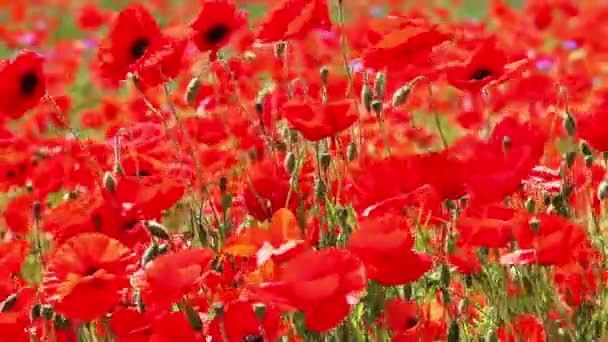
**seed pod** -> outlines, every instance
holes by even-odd
[[[261,321],[264,319],[266,311],[266,306],[263,304],[255,304],[254,306],[254,310],[257,318]]]
[[[199,93],[201,87],[201,83],[199,78],[197,77],[193,77],[189,83],[187,85],[185,98],[186,102],[189,106],[194,107],[196,103],[195,102]]]
[[[144,224],[146,228],[150,233],[151,235],[160,239],[167,240],[171,237],[170,236],[167,228],[158,222],[151,220],[147,220]]]
[[[531,214],[535,212],[536,208],[536,206],[534,201],[532,198],[528,198],[525,203],[525,207],[528,212],[529,213]]]
[[[592,155],[586,155],[584,158],[585,164],[587,167],[591,167],[593,165],[594,161],[594,156]]]
[[[203,324],[201,319],[197,311],[191,306],[187,304],[183,306],[183,311],[187,318],[192,328],[196,331],[201,331],[203,327]]]
[[[255,107],[257,114],[261,116],[263,114],[264,108],[264,103],[267,93],[266,89],[261,89],[258,93],[255,99]]]
[[[382,72],[378,72],[376,75],[375,84],[375,88],[376,96],[379,98],[383,98],[386,90],[386,75]]]
[[[541,224],[538,218],[534,217],[529,220],[529,225],[532,230],[536,233],[538,233],[540,230],[540,224]]]
[[[372,108],[371,109],[371,105],[373,98],[373,93],[371,88],[367,85],[363,85],[361,92],[361,101],[363,104],[367,112],[371,112]]]
[[[296,162],[294,154],[292,152],[288,152],[284,159],[284,167],[285,169],[290,175],[293,174],[294,170],[295,170]]]

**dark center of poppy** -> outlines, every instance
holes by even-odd
[[[85,276],[91,276],[96,273],[99,268],[92,266],[91,266],[87,268],[85,272]]]
[[[212,44],[216,44],[222,41],[227,33],[229,32],[229,28],[225,25],[220,23],[210,28],[205,34],[205,39],[208,43]]]
[[[259,335],[247,335],[242,338],[242,342],[263,342],[264,340],[263,336],[258,334]]]
[[[11,179],[15,177],[16,176],[16,172],[13,170],[9,170],[6,174],[7,178]]]
[[[418,324],[418,320],[417,317],[410,317],[406,320],[406,324],[405,328],[408,329],[410,329],[414,327]]]
[[[137,176],[150,176],[151,173],[148,171],[144,169],[141,169],[137,172]]]
[[[492,75],[492,71],[486,68],[480,68],[475,71],[475,72],[471,74],[470,78],[473,80],[475,80],[479,81],[484,79]]]
[[[130,219],[126,221],[125,220],[122,224],[122,227],[123,231],[129,231],[133,229],[139,222],[139,220],[137,219]]]
[[[136,60],[143,56],[150,42],[145,38],[138,38],[132,43],[131,48],[131,53],[132,55]]]
[[[35,72],[31,71],[24,74],[23,74],[20,80],[20,88],[21,92],[25,95],[31,95],[34,91],[39,82],[39,79]]]

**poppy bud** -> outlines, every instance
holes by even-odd
[[[292,152],[288,152],[284,159],[284,167],[285,169],[290,175],[293,174],[293,173],[295,169],[296,163],[294,154]]]
[[[597,195],[599,200],[603,200],[607,198],[608,196],[608,180],[605,180],[601,182],[598,188]]]
[[[350,142],[350,143],[347,150],[347,158],[349,162],[354,160],[356,158],[357,154],[357,147],[355,143],[354,142]]]
[[[33,305],[30,311],[30,317],[32,321],[34,321],[38,320],[41,316],[41,304],[37,303]]]
[[[538,233],[540,230],[540,221],[535,217],[534,217],[529,220],[529,225],[532,230],[536,233]]]
[[[325,196],[326,190],[326,186],[323,180],[319,178],[317,178],[314,186],[316,197],[319,199],[323,199]]]
[[[594,159],[593,155],[586,155],[584,158],[585,164],[587,167],[591,167],[594,161]]]
[[[111,172],[107,171],[104,173],[103,180],[103,187],[111,193],[115,193],[116,189],[117,183],[114,177]]]
[[[455,342],[459,341],[459,326],[457,321],[453,320],[450,324],[448,331],[447,341],[450,342]]]
[[[394,93],[392,99],[392,106],[394,107],[398,107],[405,103],[406,102],[408,98],[412,88],[410,84],[408,84],[403,86],[396,91]]]
[[[0,304],[0,311],[3,312],[7,312],[9,311],[16,305],[17,301],[17,294],[11,294],[1,303]]]
[[[363,104],[367,112],[371,112],[372,108],[371,109],[371,105],[373,98],[373,93],[371,88],[367,85],[363,85],[361,92],[361,101]]]
[[[53,323],[55,328],[58,330],[65,330],[70,328],[70,321],[66,318],[61,315],[55,315],[55,318]]]
[[[187,104],[190,106],[194,107],[196,99],[200,90],[200,87],[201,83],[199,78],[197,77],[193,77],[187,86],[185,99]]]
[[[41,305],[39,309],[40,310],[40,314],[45,320],[49,320],[53,319],[54,313],[53,308],[51,305],[45,304],[46,305]]]
[[[260,303],[261,304],[255,304],[254,306],[254,310],[257,318],[261,321],[264,319],[266,311],[266,306]]]
[[[567,152],[566,151],[564,158],[566,162],[566,165],[570,168],[574,165],[575,159],[576,161],[577,152],[576,150],[572,150]]]
[[[576,123],[574,118],[570,113],[566,112],[563,117],[563,124],[564,128],[568,134],[568,135],[573,136],[576,134]]]
[[[217,317],[222,318],[224,315],[224,308],[223,304],[219,303],[218,303],[214,305],[214,310]]]
[[[287,49],[288,43],[286,42],[278,42],[275,46],[275,56],[281,60],[283,60]]]
[[[535,203],[533,199],[532,198],[528,198],[525,203],[525,207],[529,214],[530,213],[534,213],[536,208],[535,207]]]
[[[320,166],[321,166],[323,170],[327,170],[331,162],[331,158],[330,154],[326,153],[321,153],[319,158],[320,162]]]
[[[169,248],[167,244],[162,244],[158,246],[158,253],[159,255],[166,254],[169,250]]]
[[[142,256],[141,263],[142,267],[144,266],[151,261],[157,256],[160,254],[158,245],[154,240],[151,245],[145,250]]]
[[[584,141],[581,141],[580,146],[581,150],[583,154],[583,155],[587,156],[592,155],[592,151],[588,144]]]
[[[158,222],[150,220],[144,222],[144,225],[151,235],[160,239],[167,240],[171,237],[170,236],[167,228]]]
[[[376,101],[372,101],[371,105],[372,109],[377,116],[380,117],[383,108],[383,104],[381,101],[375,100]]]
[[[375,84],[375,88],[376,96],[379,98],[383,98],[385,93],[386,87],[386,77],[384,73],[379,71],[376,75]]]
[[[326,67],[322,67],[320,70],[320,76],[322,84],[327,84],[329,73],[329,69]]]

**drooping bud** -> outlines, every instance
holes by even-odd
[[[107,171],[104,173],[103,180],[103,185],[106,190],[111,193],[115,193],[117,185],[116,179],[114,177],[111,172]]]
[[[379,98],[383,98],[386,90],[386,75],[382,72],[378,72],[376,75],[375,84],[375,88],[376,96]]]
[[[158,245],[156,241],[153,241],[152,243],[144,252],[141,259],[141,264],[142,268],[144,266],[151,261],[157,256],[159,255],[159,249]]]
[[[295,156],[292,152],[288,152],[284,159],[284,167],[285,169],[290,175],[294,172],[296,164]]]
[[[322,67],[320,70],[320,76],[322,84],[325,85],[327,84],[329,73],[329,69],[326,67]]]
[[[570,113],[566,112],[563,116],[563,124],[565,131],[569,134],[567,135],[574,136],[576,133],[576,123],[574,118]]]
[[[160,239],[167,240],[171,237],[170,236],[167,228],[158,222],[152,220],[148,220],[144,222],[144,225],[151,235]]]
[[[196,103],[195,102],[199,93],[201,87],[201,83],[199,78],[197,77],[193,77],[189,83],[187,85],[185,98],[186,102],[189,106],[194,107]]]
[[[373,98],[373,93],[371,88],[367,85],[363,85],[361,92],[361,101],[363,104],[367,112],[371,112],[372,108],[371,109],[371,105]]]
[[[258,93],[255,100],[255,108],[258,115],[260,116],[263,114],[264,108],[264,104],[265,98],[267,94],[267,89],[263,89],[258,92]]]
[[[38,222],[42,219],[41,212],[42,210],[41,205],[39,201],[34,201],[32,205],[34,219]]]
[[[406,102],[408,98],[412,88],[410,84],[408,84],[403,86],[396,91],[394,93],[392,99],[392,106],[394,107],[398,107],[405,103]]]

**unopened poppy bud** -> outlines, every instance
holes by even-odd
[[[203,327],[203,324],[201,319],[198,313],[191,305],[187,304],[185,304],[183,308],[183,311],[187,318],[189,322],[191,327],[196,331],[201,331]]]
[[[367,112],[371,112],[372,108],[371,109],[371,105],[373,98],[373,93],[371,88],[367,85],[363,85],[361,92],[361,101],[363,104]]]
[[[529,225],[532,230],[536,233],[538,233],[540,230],[540,224],[541,224],[538,218],[534,217],[529,220]]]
[[[254,305],[254,310],[257,318],[261,321],[264,319],[266,311],[266,306],[260,303]]]
[[[584,141],[581,141],[580,145],[581,153],[582,151],[583,155],[588,156],[593,154],[591,149],[588,144]]]
[[[573,136],[576,134],[576,123],[574,118],[570,113],[566,112],[563,117],[563,124],[564,128],[568,134],[568,135]]]
[[[376,96],[379,98],[383,98],[386,90],[386,77],[384,73],[379,71],[376,75],[375,84],[375,88]]]
[[[457,322],[458,321],[453,320],[450,324],[448,331],[447,341],[450,342],[456,342],[460,341],[459,336],[459,326]]]
[[[322,84],[327,84],[329,73],[329,69],[326,67],[322,67],[320,70],[320,76]]]
[[[356,142],[350,142],[350,143],[347,149],[347,158],[349,162],[354,160],[357,156],[357,147],[355,143]]]
[[[381,101],[375,100],[376,101],[372,101],[371,108],[372,106],[372,109],[376,115],[376,116],[380,117],[382,112],[383,107],[383,103]]]
[[[142,256],[141,263],[142,267],[144,266],[151,261],[157,256],[159,255],[159,249],[158,245],[154,240],[151,245],[145,250]]]
[[[70,328],[70,324],[71,325],[69,320],[61,315],[55,315],[54,321],[53,324],[56,330],[65,330]]]
[[[194,76],[188,84],[186,90],[186,94],[185,98],[186,102],[189,106],[194,107],[196,103],[195,102],[196,100],[201,87],[201,83],[199,78]]]
[[[54,311],[52,306],[47,304],[40,306],[40,313],[41,317],[45,319],[45,320],[49,320],[53,319],[54,315]]]
[[[7,312],[14,308],[17,302],[17,294],[11,294],[1,303],[0,304],[0,311],[3,312]]]
[[[294,154],[292,152],[288,152],[284,159],[284,167],[285,169],[290,175],[293,174],[294,170],[295,170],[296,162]]]
[[[286,42],[278,42],[275,46],[275,56],[281,60],[283,60],[287,49],[288,43]]]
[[[396,91],[394,93],[392,99],[392,106],[394,107],[398,107],[405,103],[406,102],[408,98],[412,88],[410,84],[408,84],[403,86]]]
[[[575,159],[576,161],[577,152],[576,150],[572,150],[567,152],[566,151],[564,158],[566,162],[566,165],[570,168],[574,165]]]
[[[323,170],[327,170],[331,163],[331,157],[329,153],[321,153],[319,158],[320,160],[320,164]]]
[[[315,182],[315,188],[314,186],[316,197],[319,199],[323,199],[325,196],[326,190],[326,186],[323,180],[319,178],[317,178]]]
[[[587,167],[591,167],[592,166],[594,162],[594,158],[593,155],[586,155],[584,158],[585,164]]]
[[[111,193],[115,193],[117,185],[117,184],[116,180],[110,171],[106,171],[104,174],[103,179],[103,185],[105,189]]]
[[[535,201],[531,198],[528,198],[525,203],[525,207],[529,214],[530,213],[534,213],[536,209]]]
[[[152,220],[144,221],[144,225],[151,235],[160,239],[167,240],[171,237],[170,236],[167,228],[158,222]]]
[[[608,180],[603,180],[598,187],[597,195],[599,200],[603,200],[607,198],[608,196]]]

